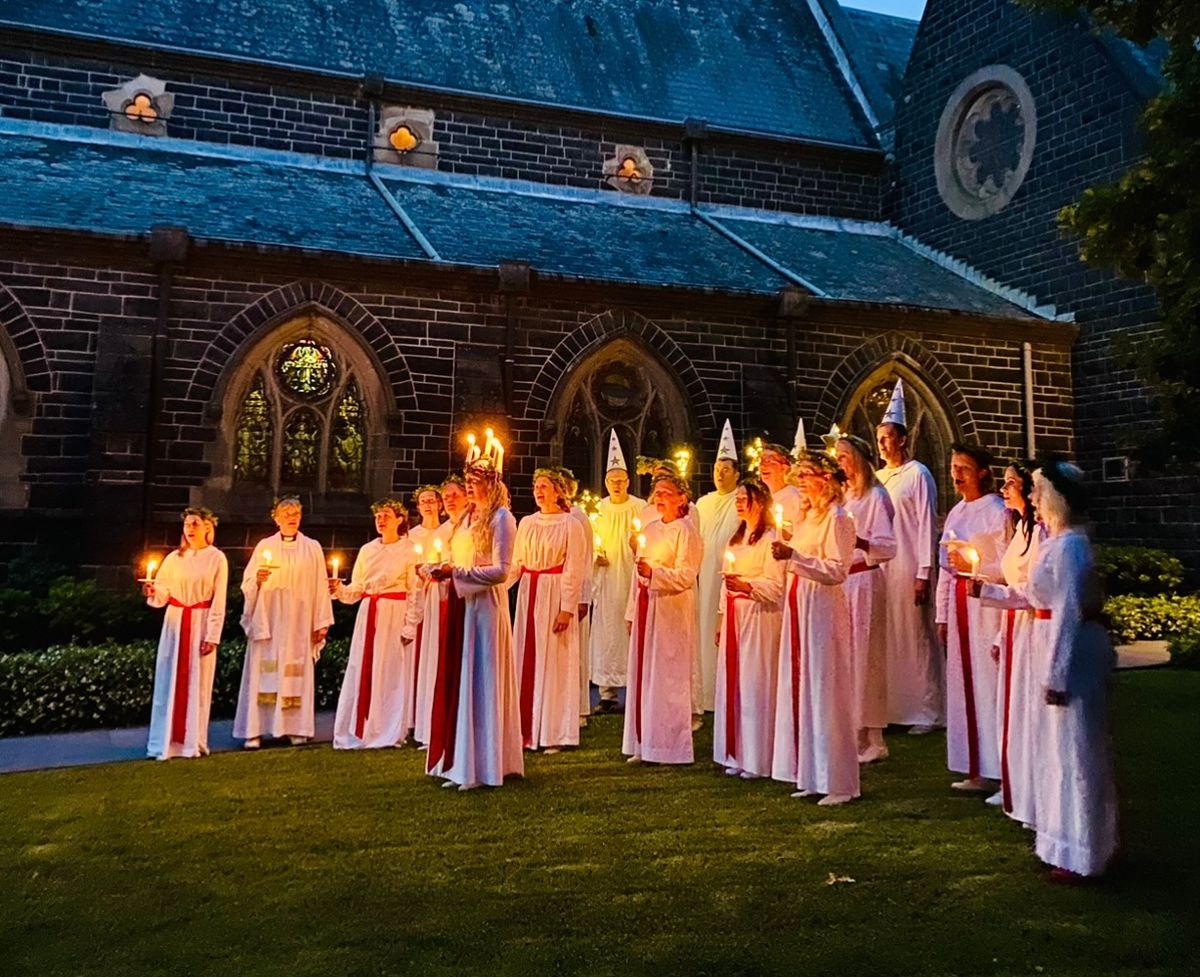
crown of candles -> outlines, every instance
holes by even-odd
[[[747,461],[746,468],[748,474],[757,472],[760,466],[764,443],[761,437],[755,437],[746,447],[744,452]]]
[[[474,432],[468,432],[466,436],[467,448],[464,469],[492,473],[499,478],[503,473],[504,448],[491,427],[487,427],[484,433],[484,442],[482,446]]]
[[[686,479],[689,477],[689,472],[692,455],[691,451],[686,447],[679,447],[673,451],[672,457],[678,473],[681,478]]]

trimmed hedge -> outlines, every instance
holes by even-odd
[[[61,645],[42,650],[0,656],[0,736],[8,736],[145,725],[149,720],[157,642],[145,640],[128,643],[109,642],[95,646]],[[231,718],[235,713],[243,661],[244,641],[224,642],[218,650],[212,709],[212,719]],[[343,638],[328,642],[316,669],[316,709],[323,710],[335,708],[347,659],[350,641]]]
[[[1119,642],[1168,638],[1172,636],[1200,633],[1200,596],[1145,596],[1128,595],[1108,598],[1104,606],[1104,612],[1109,622],[1109,630]]]
[[[1193,670],[1200,670],[1200,632],[1177,636],[1171,639],[1168,646],[1171,664],[1177,667]]]
[[[1095,569],[1103,581],[1105,593],[1109,596],[1137,595],[1152,596],[1174,592],[1183,581],[1184,573],[1181,561],[1162,550],[1145,547],[1132,546],[1098,545],[1095,549]]]

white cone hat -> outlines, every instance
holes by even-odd
[[[793,456],[798,457],[807,451],[807,442],[804,422],[802,416],[798,421],[794,440],[793,451]]]
[[[880,423],[892,423],[907,427],[903,383],[902,378],[898,378],[887,408]]]
[[[606,466],[605,471],[607,472],[615,469],[628,472],[628,468],[615,429],[610,432],[610,441]]]
[[[736,465],[739,459],[738,452],[730,422],[727,418],[721,433],[716,459],[717,461],[724,460],[732,461]]]

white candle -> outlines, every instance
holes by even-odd
[[[639,534],[642,528],[642,524],[640,518],[634,517],[632,521],[634,532]]]
[[[774,518],[776,529],[782,533],[784,523],[784,508],[782,504],[774,504]]]
[[[967,557],[971,565],[971,570],[970,575],[972,579],[976,578],[980,560],[980,556],[977,550],[973,546],[966,551]]]
[[[146,569],[146,576],[147,582],[153,581],[155,573],[159,565],[157,561],[153,559],[148,561]]]
[[[271,551],[268,549],[264,549],[262,554],[263,562],[262,566],[270,568],[271,564]]]
[[[640,532],[637,536],[637,545],[636,558],[640,560],[643,558],[645,543],[646,545],[646,535]]]
[[[725,565],[726,563],[725,572],[732,575],[736,557],[734,553],[731,549],[726,549],[724,555]]]
[[[338,579],[338,573],[340,562],[339,558],[333,557],[331,561],[332,569],[332,579]]]
[[[434,553],[432,562],[440,564],[442,561],[442,554],[443,546],[441,538],[435,538],[433,542]]]

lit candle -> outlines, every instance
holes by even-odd
[[[443,544],[441,538],[434,538],[433,545],[434,553],[432,562],[439,564],[442,562],[442,556]]]
[[[640,518],[634,517],[632,522],[634,531],[636,533],[640,533],[642,528],[642,524]]]
[[[734,552],[730,549],[725,549],[724,558],[726,564],[725,571],[726,574],[732,574],[736,558]]]
[[[263,562],[262,566],[266,568],[271,568],[271,551],[268,549],[264,549],[262,555]]]
[[[475,434],[473,432],[469,432],[466,437],[469,446],[466,457],[466,463],[469,465],[478,459],[481,454],[481,449],[478,447]]]
[[[966,554],[971,566],[971,571],[970,575],[972,579],[976,578],[980,559],[980,553],[973,547],[966,549]]]
[[[646,535],[640,532],[637,536],[637,545],[636,558],[640,560],[643,558],[645,543],[646,545]]]
[[[774,518],[776,529],[782,533],[784,523],[784,508],[782,504],[774,504]]]
[[[338,572],[340,563],[339,558],[333,557],[331,561],[332,569],[332,579],[338,580]]]
[[[147,563],[146,570],[146,582],[152,582],[156,571],[159,565],[157,561],[151,558]]]
[[[494,468],[497,476],[503,476],[503,464],[504,450],[499,441],[497,439],[494,443]]]
[[[422,544],[416,543],[413,548],[415,554],[418,558],[422,556],[424,552]]]
[[[594,547],[598,550],[602,550],[602,539],[601,535],[597,531],[593,535],[593,539]]]

